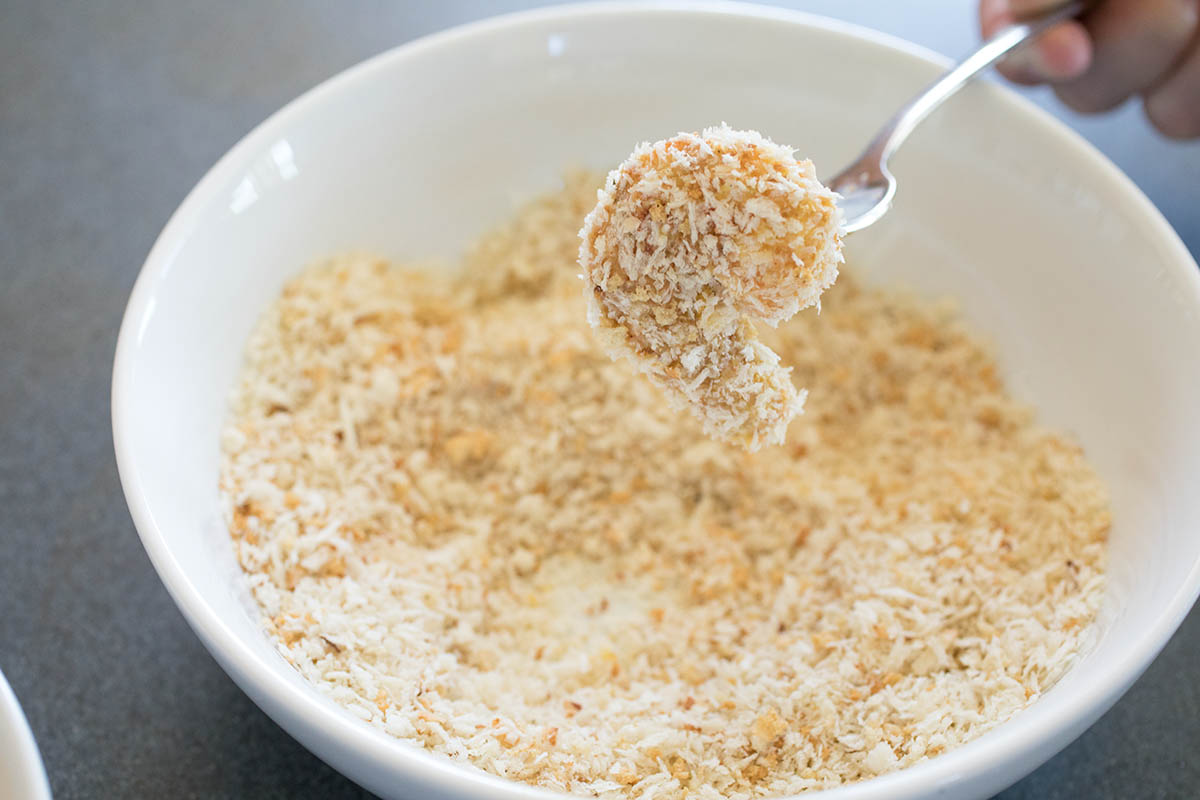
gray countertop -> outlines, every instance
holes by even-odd
[[[0,665],[24,705],[57,797],[355,797],[366,793],[307,753],[254,706],[208,656],[166,594],[142,550],[121,495],[111,445],[108,396],[111,361],[120,316],[141,262],[169,215],[207,168],[242,135],[294,95],[369,55],[440,28],[525,5],[518,2],[416,2],[288,0],[182,4],[129,0],[64,3],[0,0],[0,511]],[[1107,716],[1033,775],[1003,794],[1003,799],[1200,797],[1200,614],[1194,612],[1148,672]],[[1200,144],[1173,144],[1154,136],[1133,104],[1102,119],[1086,120],[1064,113],[1043,93],[1034,98],[1067,120],[1125,169],[1169,218],[1194,253],[1200,253]],[[956,55],[975,41],[971,0],[892,3],[869,0],[827,0],[789,4],[866,24]]]

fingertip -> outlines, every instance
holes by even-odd
[[[1176,140],[1185,140],[1200,137],[1200,113],[1178,103],[1175,98],[1160,91],[1146,97],[1143,102],[1144,113],[1153,126],[1166,137]]]
[[[1036,41],[1012,53],[1000,66],[1001,73],[1015,82],[1029,85],[1046,82],[1055,83],[1073,79],[1083,74],[1089,67],[1092,55],[1092,45],[1086,30],[1079,23],[1072,21],[1055,26]]]
[[[1090,67],[1093,51],[1091,39],[1085,27],[1077,21],[1069,21],[1056,26],[1049,31],[1035,44],[1037,61],[1041,71],[1049,81],[1069,80],[1083,75]]]
[[[1012,21],[1013,17],[1010,9],[1008,0],[980,0],[979,9],[980,28],[982,37],[986,39],[991,37],[998,29]]]

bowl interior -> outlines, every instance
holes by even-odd
[[[609,167],[637,142],[725,121],[794,146],[827,176],[849,160],[896,105],[939,71],[929,59],[877,36],[783,12],[609,8],[535,13],[433,37],[360,66],[284,109],[234,149],[188,198],[152,252],[125,319],[114,383],[114,422],[122,476],[138,527],[164,580],[200,635],[250,695],[317,753],[375,791],[404,795],[397,782],[429,779],[429,790],[527,793],[514,785],[504,789],[418,753],[350,720],[304,685],[261,634],[217,510],[218,435],[247,334],[285,279],[316,258],[354,248],[401,259],[452,259],[470,239],[508,214],[521,199],[554,185],[565,166]],[[1175,627],[1194,595],[1200,551],[1200,495],[1190,485],[1200,470],[1200,422],[1193,411],[1200,392],[1200,290],[1186,251],[1146,201],[1107,163],[1062,128],[995,86],[972,86],[918,130],[892,164],[901,184],[895,208],[880,225],[851,237],[849,267],[875,281],[958,298],[975,329],[993,342],[1011,390],[1037,406],[1045,422],[1075,434],[1112,488],[1114,507],[1109,591],[1092,650],[1055,689],[1012,722],[954,754],[851,790],[854,796],[905,796],[936,783],[982,795],[1020,776],[1079,733],[1127,686]]]

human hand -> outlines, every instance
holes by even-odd
[[[1162,133],[1173,138],[1200,137],[1200,0],[1102,0],[1080,18],[1057,25],[1027,47],[1014,53],[998,69],[1013,81],[1025,84],[1050,83],[1064,104],[1078,111],[1091,112],[1110,110],[1134,95],[1141,96],[1148,118]],[[981,31],[985,39],[1016,17],[1053,5],[1053,0],[980,0]]]

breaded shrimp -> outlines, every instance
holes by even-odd
[[[782,444],[789,422],[802,411],[805,392],[796,388],[777,354],[759,341],[754,320],[773,326],[818,301],[822,292],[834,283],[842,259],[841,218],[833,193],[817,181],[813,165],[756,133],[720,126],[639,147],[609,176],[582,228],[580,253],[589,321],[611,356],[624,356],[665,390],[672,403],[690,408],[710,436],[756,450],[764,444]]]

